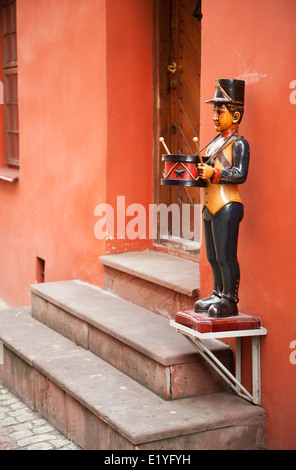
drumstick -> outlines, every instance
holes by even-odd
[[[193,137],[193,141],[196,143],[197,151],[198,156],[201,164],[203,164],[203,162],[202,158],[200,154],[199,144],[199,140],[198,137]]]
[[[169,153],[170,155],[170,152],[164,141],[164,138],[162,137],[160,137],[159,140],[161,142],[165,149],[168,155]]]

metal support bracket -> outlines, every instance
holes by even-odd
[[[261,380],[260,357],[260,336],[267,334],[267,330],[263,327],[252,330],[228,331],[208,333],[201,333],[191,329],[171,320],[170,324],[190,342],[201,355],[217,372],[229,385],[234,391],[238,395],[254,404],[261,405]],[[202,341],[202,339],[214,339],[229,338],[236,337],[236,353],[235,376],[224,366]],[[248,336],[252,336],[252,395],[241,383],[241,339]]]

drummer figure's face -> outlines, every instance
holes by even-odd
[[[213,108],[214,113],[213,118],[215,129],[218,132],[224,132],[228,130],[233,130],[236,128],[237,124],[237,120],[230,112],[225,105],[214,105]]]

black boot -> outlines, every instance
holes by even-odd
[[[238,315],[238,312],[237,303],[230,300],[224,297],[222,297],[219,302],[218,302],[214,304],[209,308],[208,315],[213,318],[222,318],[227,317],[234,316]]]
[[[221,300],[221,296],[219,295],[217,291],[213,290],[211,296],[198,300],[194,305],[194,312],[199,313],[208,313],[208,309],[212,306],[211,305],[215,304]]]

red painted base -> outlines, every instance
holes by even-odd
[[[178,311],[175,318],[175,322],[176,322],[201,333],[219,332],[226,331],[235,331],[242,330],[257,329],[261,327],[261,323],[260,318],[240,313],[236,316],[221,318],[213,318],[206,314],[196,313],[192,310]]]

